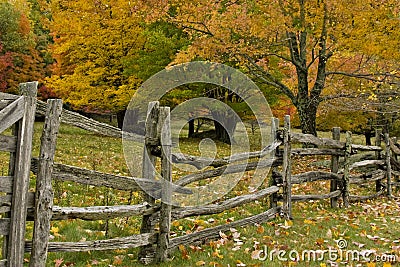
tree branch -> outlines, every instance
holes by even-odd
[[[381,83],[386,82],[389,84],[400,84],[400,81],[392,80],[394,81],[388,81],[388,78],[391,78],[400,80],[400,76],[389,73],[369,73],[371,74],[365,73],[352,73],[337,71],[333,71],[331,72],[327,72],[326,74],[327,76],[336,75],[340,75],[350,77],[363,79],[374,82],[378,82]],[[378,77],[380,76],[384,76],[382,78]]]
[[[285,85],[278,80],[271,74],[267,71],[262,68],[254,62],[254,60],[247,55],[242,55],[250,62],[251,66],[250,67],[247,63],[246,65],[250,72],[254,75],[262,80],[268,84],[278,89],[291,99],[291,100],[295,105],[296,103],[296,97],[290,89],[290,88]],[[263,75],[258,74],[253,70],[254,68],[259,72],[263,74]],[[263,76],[265,75],[266,77]]]

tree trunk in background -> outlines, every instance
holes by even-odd
[[[216,134],[216,139],[228,144],[231,144],[231,141],[235,141],[233,139],[233,135],[235,131],[237,123],[236,117],[233,115],[228,115],[227,112],[219,111],[213,111],[212,114],[214,121],[215,130]]]
[[[123,110],[119,111],[116,113],[117,119],[118,128],[122,129],[123,125],[124,118],[126,111],[127,110]]]
[[[316,114],[317,116],[318,103],[308,102],[302,102],[304,103],[298,106],[297,107],[298,112],[300,119],[300,124],[302,131],[302,133],[307,134],[311,134],[315,136],[317,136],[316,123]]]
[[[188,123],[189,125],[188,138],[191,138],[195,132],[195,129],[194,124],[195,120],[193,119],[189,119]]]
[[[366,129],[364,133],[365,137],[366,143],[367,146],[371,146],[372,144],[371,140],[372,136],[372,131],[371,129],[367,129],[367,131]]]

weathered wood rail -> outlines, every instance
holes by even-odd
[[[8,128],[12,127],[12,136],[2,135],[0,146],[1,151],[10,152],[8,176],[0,177],[0,191],[4,193],[0,199],[3,215],[0,219],[1,230],[0,231],[3,236],[2,259],[0,262],[0,266],[22,266],[24,258],[24,246],[26,226],[27,206],[30,201],[28,192],[30,175],[30,161],[32,148],[33,128],[35,118],[37,82],[20,84],[20,89],[22,96],[13,96],[8,94],[0,93],[1,106],[0,115],[0,133],[3,133]],[[9,208],[3,208],[6,204]]]
[[[386,135],[383,149],[379,143],[374,146],[365,146],[352,143],[351,132],[347,133],[346,140],[340,141],[340,128],[333,128],[332,138],[320,138],[291,131],[289,115],[285,117],[284,127],[279,129],[279,121],[274,118],[271,123],[272,143],[259,151],[238,154],[218,159],[206,159],[188,155],[171,153],[172,144],[169,129],[169,110],[155,102],[149,104],[148,117],[145,124],[146,137],[132,136],[145,143],[144,152],[148,157],[144,160],[142,177],[127,177],[99,172],[53,162],[59,123],[66,123],[103,135],[121,138],[124,134],[119,129],[72,112],[62,109],[60,100],[52,100],[45,103],[38,101],[36,113],[46,116],[41,142],[40,158],[30,158],[29,150],[25,150],[26,165],[24,172],[31,170],[36,176],[36,193],[25,193],[19,203],[25,207],[14,224],[13,217],[0,219],[0,234],[7,236],[3,251],[9,251],[4,260],[0,262],[0,266],[22,266],[23,252],[31,252],[30,266],[45,266],[48,252],[70,252],[132,248],[140,248],[139,259],[144,263],[151,261],[164,261],[170,252],[178,246],[218,238],[221,232],[227,231],[231,228],[268,221],[278,215],[291,219],[292,202],[312,200],[330,200],[332,207],[337,207],[341,201],[345,207],[351,202],[377,197],[385,194],[390,198],[392,186],[398,186],[398,181],[393,182],[391,178],[400,176],[400,164],[397,160],[400,150],[395,140]],[[190,184],[226,174],[254,170],[258,168],[273,168],[270,184],[265,188],[246,194],[200,206],[190,207],[173,207],[171,201],[171,193],[191,194]],[[50,221],[75,219],[90,220],[103,220],[140,215],[143,219],[140,233],[127,237],[81,242],[49,242]],[[86,185],[106,187],[121,190],[141,192],[145,195],[145,202],[133,205],[96,206],[88,207],[62,207],[53,205],[52,180],[69,181]],[[271,208],[261,213],[243,219],[174,238],[170,238],[170,229],[172,221],[194,216],[217,214],[253,202],[257,200],[269,200]],[[15,173],[12,168],[9,175],[0,178],[0,191],[8,194],[0,197],[0,212],[7,214],[14,214],[16,188],[25,192],[26,188],[19,189],[15,184]],[[24,115],[21,97],[0,94],[0,122],[3,118],[8,127]],[[331,156],[331,171],[315,171],[296,174],[292,174],[296,167],[291,161],[306,156]],[[330,181],[330,192],[316,195],[292,195],[292,188],[303,182]],[[10,243],[10,230],[23,225],[22,219],[33,219],[35,223],[33,241],[25,241],[20,233],[18,241]],[[21,145],[16,131],[12,136],[0,135],[0,149],[11,153],[10,163],[19,162],[16,153]],[[194,165],[199,171],[181,177],[172,183],[171,163]],[[376,182],[376,192],[368,196],[358,196],[350,195],[350,187],[372,182]],[[354,161],[354,156],[364,151],[375,153],[376,159]],[[155,180],[154,168],[158,159],[161,163],[161,180]],[[14,109],[18,111],[13,119],[8,117]],[[377,131],[377,141],[381,137],[381,133]],[[308,146],[299,149],[297,144]],[[156,222],[160,226],[155,230]],[[32,118],[32,107],[29,114]]]
[[[118,176],[61,164],[52,161],[56,144],[55,140],[46,136],[56,137],[56,129],[61,121],[100,134],[119,137],[123,135],[111,127],[111,133],[100,129],[104,126],[90,119],[81,121],[82,115],[63,110],[60,115],[51,115],[47,104],[45,125],[50,124],[54,127],[45,127],[42,135],[41,154],[47,155],[47,159],[32,159],[30,168],[42,185],[38,187],[37,195],[47,198],[49,202],[38,205],[29,204],[28,218],[35,218],[35,232],[33,241],[25,242],[25,252],[31,252],[31,266],[44,266],[48,252],[69,252],[141,247],[140,260],[145,263],[149,261],[164,261],[171,250],[180,244],[203,240],[219,236],[219,231],[226,231],[230,228],[269,220],[282,211],[281,206],[275,207],[261,214],[228,224],[204,230],[187,236],[170,239],[170,229],[171,221],[193,216],[216,214],[254,201],[267,198],[272,194],[278,193],[279,187],[273,186],[248,194],[202,206],[179,208],[171,206],[170,200],[172,192],[191,194],[191,189],[187,185],[197,181],[219,176],[226,171],[230,173],[240,172],[244,169],[248,171],[258,168],[265,168],[282,165],[282,159],[263,159],[277,149],[283,142],[277,141],[259,151],[234,155],[226,158],[213,160],[210,165],[215,170],[204,171],[205,161],[201,158],[179,154],[172,154],[165,146],[160,150],[161,139],[165,142],[171,139],[168,128],[161,129],[159,125],[168,125],[165,121],[169,120],[169,109],[161,107],[155,102],[149,104],[148,117],[146,121],[146,136],[142,139],[145,143],[145,150],[150,160],[143,160],[143,178]],[[48,240],[50,220],[80,219],[85,220],[102,220],[129,216],[143,216],[141,233],[128,237],[94,241],[76,242],[52,242]],[[100,206],[86,207],[66,207],[52,206],[51,179],[63,181],[70,181],[86,185],[101,186],[121,190],[142,192],[146,194],[145,202],[134,205]],[[186,175],[173,184],[154,179],[153,169],[159,157],[161,161],[161,173],[166,181],[171,181],[171,163],[195,165],[200,170],[190,175]],[[241,163],[246,159],[262,159],[258,162]],[[38,113],[43,114],[44,105],[39,101]],[[154,231],[155,222],[159,222],[159,231]],[[45,177],[41,177],[40,171],[47,169]],[[157,204],[154,199],[162,199],[161,203]],[[92,129],[93,125],[100,126],[96,130]],[[227,171],[227,166],[235,166]],[[51,164],[51,168],[46,168],[47,164]],[[167,148],[173,144],[169,141]],[[41,203],[37,198],[36,203]],[[57,122],[52,121],[56,118]]]

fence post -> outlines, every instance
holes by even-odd
[[[391,186],[392,181],[391,176],[392,178],[391,167],[391,154],[390,143],[389,134],[387,133],[385,133],[385,139],[386,149],[385,147],[386,153],[386,165],[387,171],[386,169],[387,187],[387,197],[390,198],[392,197],[392,184]]]
[[[287,219],[292,219],[291,208],[291,154],[290,131],[290,115],[286,115],[284,119],[284,134],[283,138],[284,140],[283,163],[283,213]]]
[[[375,145],[377,146],[381,146],[382,140],[381,135],[382,137],[382,129],[376,129],[375,132]],[[382,180],[378,180],[375,182],[376,186],[376,192],[380,192],[383,186],[382,184]],[[382,160],[382,155],[380,151],[376,151],[375,154],[376,159],[380,160],[381,158]]]
[[[13,189],[12,197],[10,223],[10,232],[7,251],[7,267],[22,267],[24,258],[25,233],[26,229],[27,203],[27,199],[29,186],[31,154],[32,148],[33,129],[35,117],[37,88],[38,82],[20,83],[20,90],[25,97],[24,110],[24,114],[19,126],[18,147],[15,160],[15,165]]]
[[[155,101],[149,103],[145,125],[145,144],[143,153],[142,174],[143,179],[155,179],[155,171],[156,157],[152,153],[152,148],[155,146],[154,141],[157,137],[157,127],[159,115],[159,102]],[[154,249],[152,245],[141,247],[138,256],[139,260],[144,263],[148,263],[153,260]],[[154,232],[154,231],[151,219],[151,215],[143,215],[142,222],[140,232],[141,234]],[[149,203],[150,205],[154,205],[155,201],[153,197],[145,193],[144,197],[144,201]]]
[[[34,220],[34,230],[32,242],[32,251],[29,266],[32,267],[46,266],[47,253],[50,227],[50,223],[52,215],[53,201],[52,177],[54,156],[55,155],[56,143],[62,109],[62,100],[59,99],[47,100],[47,108],[43,132],[41,138],[41,143],[38,170],[36,182],[35,207]]]
[[[170,107],[161,107],[160,109],[159,124],[160,128],[161,144],[161,174],[163,178],[162,183],[161,201],[160,214],[160,224],[159,226],[160,230],[155,258],[156,262],[161,262],[166,260],[168,255],[169,239],[171,220],[171,212],[172,190],[171,186],[172,180],[172,167],[171,163],[172,157],[171,149],[172,143],[171,139],[170,118]]]
[[[339,155],[332,155],[331,158],[331,172],[337,174],[339,169]],[[334,127],[332,130],[332,139],[338,141],[340,141],[340,127]],[[331,180],[330,185],[330,191],[332,192],[337,190],[338,186],[338,182],[335,178],[335,180]],[[333,208],[337,208],[337,205],[338,197],[335,197],[330,199],[332,209]]]
[[[271,121],[271,130],[272,142],[275,142],[277,139],[277,132],[279,128],[279,119],[274,117],[273,117]],[[278,194],[276,193],[274,193],[270,195],[270,208],[274,208],[277,207],[278,203],[277,205]],[[270,186],[273,186],[277,184],[275,178],[272,173],[270,183]],[[278,151],[279,151],[279,146],[275,151],[271,152],[272,157],[274,157],[276,156]]]
[[[343,182],[342,180],[343,186],[342,193],[344,206],[346,209],[349,205],[349,187],[350,167],[350,158],[351,154],[352,138],[352,134],[349,130],[346,133],[345,154],[344,159],[344,163]]]

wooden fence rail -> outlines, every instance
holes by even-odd
[[[2,260],[0,260],[0,266],[22,266],[24,258],[24,246],[26,226],[27,208],[29,200],[29,193],[28,195],[30,172],[30,161],[32,148],[33,128],[35,116],[37,86],[37,82],[19,84],[22,96],[12,96],[4,93],[0,93],[1,104],[0,117],[0,133],[1,133],[12,126],[12,137],[2,137],[3,142],[0,146],[0,150],[10,152],[8,176],[0,178],[0,190],[7,195],[1,198],[2,204],[9,204],[10,209],[2,209],[5,213],[0,220],[1,230],[1,234],[3,235]]]
[[[120,137],[124,134],[117,128],[86,118],[79,114],[61,109],[60,101],[50,101],[46,104],[38,101],[37,114],[47,114],[41,142],[41,150],[39,159],[32,159],[30,168],[37,177],[36,194],[27,193],[24,202],[28,212],[24,216],[35,221],[34,240],[20,243],[24,251],[31,252],[30,266],[45,266],[47,252],[104,250],[140,247],[139,259],[143,262],[156,261],[164,261],[172,250],[178,246],[220,237],[219,233],[233,228],[267,221],[278,215],[291,219],[292,203],[296,201],[317,200],[329,199],[333,208],[337,207],[341,196],[344,207],[351,201],[367,199],[385,194],[390,197],[392,186],[396,185],[391,178],[400,176],[400,164],[395,157],[400,154],[396,141],[386,136],[384,150],[380,145],[365,146],[352,143],[351,132],[347,133],[345,142],[340,141],[340,128],[333,129],[332,138],[323,138],[292,132],[290,126],[290,117],[286,115],[283,128],[279,128],[279,121],[273,117],[271,124],[272,143],[259,151],[238,154],[218,159],[207,159],[171,152],[171,135],[169,131],[169,108],[160,107],[157,101],[149,104],[148,115],[145,125],[145,137],[136,137],[144,142],[143,172],[141,178],[120,176],[85,169],[53,162],[57,132],[59,122],[67,123],[99,134],[116,137]],[[251,171],[259,168],[273,168],[270,184],[263,189],[243,195],[195,207],[173,207],[171,201],[172,193],[191,194],[191,184],[228,173]],[[142,223],[140,233],[127,237],[81,242],[48,242],[50,220],[74,219],[91,220],[104,220],[112,218],[142,216]],[[121,190],[140,192],[145,194],[144,202],[133,205],[124,205],[81,207],[65,207],[53,206],[51,182],[53,180],[70,181],[86,185],[101,186]],[[193,216],[210,215],[215,214],[250,203],[257,200],[269,200],[271,205],[269,210],[237,221],[203,230],[184,236],[170,238],[170,226],[172,221]],[[329,172],[315,171],[292,175],[294,158],[314,155],[326,155],[331,157],[331,167]],[[330,181],[330,188],[328,193],[316,195],[292,195],[292,187],[302,183],[322,181]],[[369,196],[350,196],[350,187],[374,181],[377,185],[377,191]],[[181,177],[172,183],[171,163],[180,164],[188,164],[196,167],[198,171]],[[0,136],[0,149],[16,154],[19,139],[15,136]],[[6,98],[4,94],[0,105],[0,118],[6,118],[11,105],[18,107],[19,96]],[[0,190],[7,193],[16,193],[11,174],[1,179]],[[13,212],[11,195],[0,197],[0,211],[6,213]],[[9,218],[0,219],[0,234],[7,235],[12,223]],[[362,152],[375,153],[376,159],[358,160],[354,157]],[[162,179],[155,179],[155,167],[160,159]],[[308,147],[300,148],[294,144],[306,145]],[[18,260],[15,266],[22,266]],[[158,231],[154,226],[159,223]],[[252,159],[246,163],[242,161]]]

